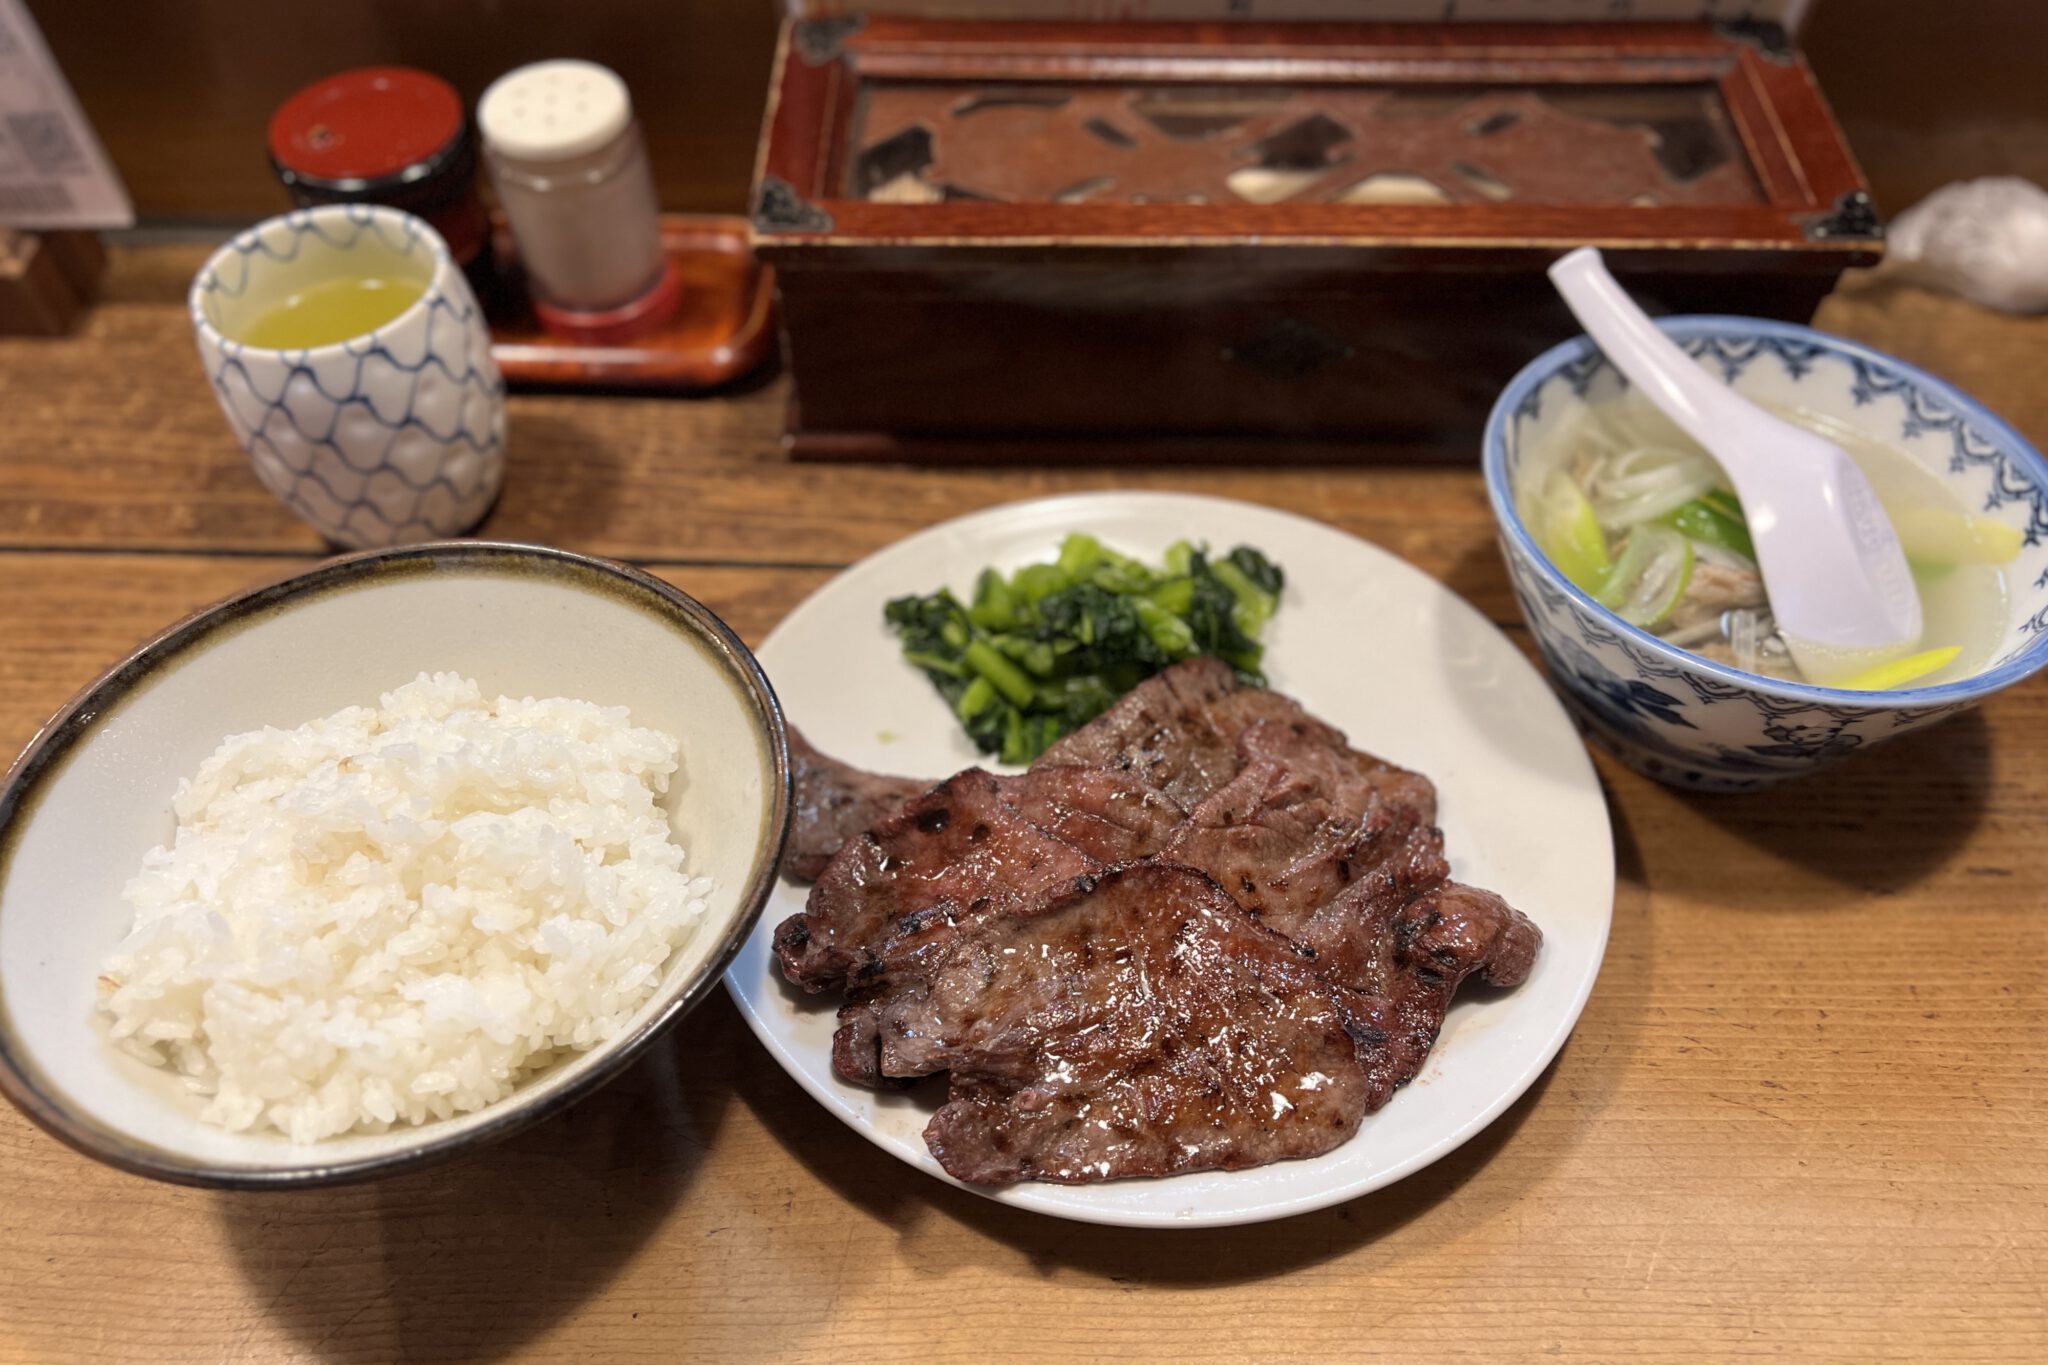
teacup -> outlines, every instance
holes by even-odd
[[[398,210],[372,205],[333,205],[298,211],[259,223],[221,248],[196,276],[188,300],[206,373],[261,482],[330,540],[348,547],[368,548],[461,535],[481,522],[501,487],[504,458],[504,389],[481,308],[442,238],[422,220]],[[419,298],[390,320],[347,339],[296,348],[249,344],[250,333],[310,288],[364,278],[382,280]]]

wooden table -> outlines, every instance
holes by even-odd
[[[2037,679],[1970,714],[1779,791],[1734,798],[1679,796],[1600,759],[1614,817],[1620,883],[1606,967],[1573,1040],[1531,1092],[1468,1146],[1398,1185],[1348,1205],[1277,1224],[1205,1234],[1151,1234],[1070,1225],[994,1205],[925,1178],[858,1140],[788,1081],[716,995],[630,1076],[566,1116],[460,1164],[379,1184],[291,1195],[220,1194],[154,1184],[101,1168],[0,1111],[0,1361],[624,1359],[1178,1359],[1442,1357],[2017,1361],[2048,1358],[2048,841],[2048,685]],[[921,526],[976,507],[1056,490],[1128,485],[1201,489],[1316,514],[1445,579],[1524,645],[1477,473],[1461,470],[950,471],[790,466],[776,449],[783,389],[777,383],[706,401],[516,396],[507,492],[485,531],[636,560],[700,597],[753,641],[844,564]],[[70,692],[167,619],[320,554],[320,543],[255,484],[199,376],[180,299],[199,252],[160,248],[119,252],[107,299],[71,340],[0,343],[0,748],[11,754]],[[1822,321],[1948,373],[2048,444],[2048,325],[1865,282],[1831,301]]]

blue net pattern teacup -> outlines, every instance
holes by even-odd
[[[365,548],[447,537],[472,530],[488,512],[502,484],[505,440],[504,384],[493,358],[483,312],[442,239],[422,220],[392,208],[341,204],[298,211],[265,221],[221,247],[196,276],[188,298],[205,373],[262,483],[333,543]],[[385,325],[335,344],[298,349],[262,349],[234,339],[292,292],[324,279],[371,274],[421,287],[420,299]]]

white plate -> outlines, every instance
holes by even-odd
[[[1254,1169],[1069,1187],[1030,1183],[976,1192],[1009,1204],[1082,1221],[1138,1226],[1214,1226],[1273,1219],[1327,1206],[1381,1187],[1439,1158],[1485,1127],[1534,1081],[1564,1042],[1586,1002],[1601,960],[1613,908],[1613,854],[1607,812],[1583,744],[1540,676],[1490,622],[1439,583],[1376,547],[1313,520],[1229,500],[1163,493],[1115,492],[1009,504],[933,527],[871,556],[822,587],[775,630],[758,653],[791,722],[827,753],[875,770],[940,778],[981,760],[925,678],[904,662],[881,617],[888,598],[947,585],[964,594],[984,564],[1008,571],[1049,557],[1066,531],[1080,530],[1152,562],[1183,536],[1222,550],[1244,543],[1266,550],[1288,574],[1282,607],[1269,628],[1266,667],[1271,683],[1347,733],[1355,745],[1427,774],[1436,782],[1453,875],[1502,894],[1540,925],[1546,940],[1530,978],[1513,991],[1462,994],[1422,1074],[1333,1153]],[[879,1094],[837,1081],[829,1064],[837,997],[806,997],[782,981],[771,947],[774,926],[803,907],[806,888],[782,881],[728,975],[728,985],[758,1037],[797,1081],[867,1140],[933,1176],[948,1180],[921,1139],[935,1096]]]

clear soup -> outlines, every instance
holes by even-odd
[[[1619,397],[1583,407],[1520,463],[1515,491],[1518,509],[1537,544],[1560,572],[1624,618],[1687,651],[1748,672],[1806,682],[1779,637],[1739,503],[1718,464],[1633,388]],[[2006,566],[2023,544],[2017,529],[1970,512],[1940,480],[1903,452],[1811,411],[1765,405],[1778,415],[1841,445],[1857,462],[1882,500],[1907,553],[1921,598],[1926,631],[1914,660],[1851,686],[1931,686],[1972,676],[1991,662],[2008,620]]]

